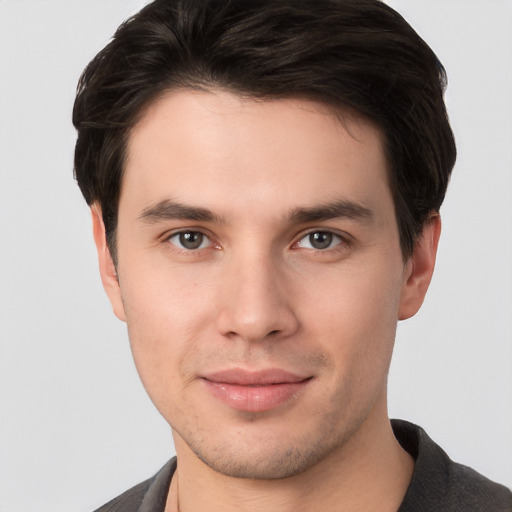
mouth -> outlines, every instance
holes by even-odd
[[[253,413],[267,411],[282,406],[298,399],[301,394],[312,378],[311,376],[302,376],[279,369],[270,369],[259,371],[248,371],[238,368],[209,374],[203,377],[203,381],[207,389],[213,396],[232,408],[240,411]]]

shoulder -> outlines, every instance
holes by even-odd
[[[512,494],[510,490],[505,487],[490,480],[468,467],[463,465],[451,462],[449,478],[451,483],[448,495],[448,499],[455,504],[467,510],[487,510],[495,512],[501,511],[508,512],[512,512]]]
[[[140,483],[126,491],[99,508],[94,512],[142,512],[146,511],[157,512],[163,512],[171,479],[176,467],[176,458],[173,458],[157,473],[152,477]]]
[[[449,502],[454,504],[454,510],[457,506],[459,510],[487,510],[495,512],[512,512],[512,492],[504,486],[490,480],[469,467],[453,462],[448,459],[447,470],[447,480],[449,484],[447,487],[446,498]]]
[[[425,512],[442,510],[446,512],[473,511],[511,512],[512,508],[512,494],[509,489],[486,478],[469,467],[453,462],[443,450],[419,427],[410,423],[393,419],[392,424],[395,435],[403,448],[411,454],[415,460],[415,468],[411,482],[399,512],[407,512],[420,511]]]

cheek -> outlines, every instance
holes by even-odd
[[[302,317],[307,319],[304,323],[309,332],[309,337],[323,341],[325,350],[330,353],[338,365],[341,372],[354,374],[363,372],[371,377],[372,373],[387,373],[395,337],[401,281],[400,272],[390,272],[389,266],[381,271],[373,265],[364,269],[355,269],[344,271],[323,280],[317,280],[316,285],[309,287],[296,295],[303,298]]]
[[[142,333],[146,333],[149,342],[161,332],[173,338],[184,336],[188,338],[187,333],[201,327],[208,316],[209,310],[215,303],[213,299],[215,293],[211,274],[208,269],[193,265],[174,265],[159,258],[141,258],[140,262],[134,259],[130,263],[125,270],[120,264],[119,272],[122,297],[129,319],[128,324]],[[171,336],[174,332],[179,336]]]
[[[184,384],[180,367],[189,353],[198,350],[199,340],[205,337],[204,332],[212,323],[212,309],[215,303],[210,283],[199,276],[192,277],[183,272],[164,272],[138,266],[133,261],[129,272],[120,271],[121,292],[125,310],[131,348],[136,366],[142,381],[153,401],[159,407],[173,390],[178,391]]]

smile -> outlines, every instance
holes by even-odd
[[[255,372],[251,372],[239,369],[234,369],[208,375],[202,378],[209,392],[215,397],[234,409],[245,412],[262,412],[276,408],[296,399],[310,381],[312,377],[305,377],[281,370],[273,369]]]

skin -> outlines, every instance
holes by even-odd
[[[439,216],[430,217],[411,258],[403,261],[380,132],[369,123],[348,114],[342,120],[323,105],[305,100],[257,101],[216,90],[208,92],[173,91],[153,102],[131,133],[119,208],[117,269],[113,265],[106,243],[99,204],[92,207],[93,225],[103,283],[117,317],[127,322],[133,355],[146,391],[172,428],[179,464],[165,509],[224,511],[398,510],[413,470],[413,461],[394,439],[387,415],[386,386],[397,321],[414,315],[421,305],[433,271],[440,228]],[[271,368],[285,370],[308,380],[292,397],[266,410],[239,410],[214,395],[205,383],[205,375],[234,368],[252,372]],[[183,231],[199,243],[198,249],[183,245]],[[311,233],[327,244],[320,247]]]

